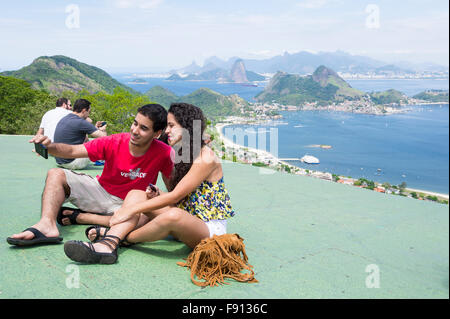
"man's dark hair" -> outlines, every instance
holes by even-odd
[[[142,106],[138,109],[138,113],[139,113],[145,116],[150,119],[153,123],[153,131],[156,132],[160,130],[164,130],[167,125],[167,115],[168,113],[164,107],[159,104],[148,104],[143,106]]]
[[[56,102],[56,107],[60,107],[64,104],[68,104],[68,99],[66,98],[59,98]]]
[[[73,108],[73,112],[80,113],[84,110],[89,110],[90,108],[91,102],[85,99],[79,99],[75,101]]]

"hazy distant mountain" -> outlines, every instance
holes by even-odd
[[[198,65],[197,65],[195,61],[194,60],[191,64],[183,68],[175,70],[171,70],[170,73],[177,73],[186,74],[198,73],[202,72],[202,67]]]
[[[2,75],[10,76],[24,80],[31,84],[33,88],[46,90],[53,93],[59,93],[65,90],[79,91],[85,89],[92,93],[100,91],[104,91],[111,94],[116,87],[121,87],[133,93],[132,89],[114,79],[107,73],[99,68],[82,63],[76,60],[62,55],[57,56],[43,56],[36,59],[28,66],[22,68],[16,71],[8,71],[0,73]]]
[[[236,60],[231,69],[230,73],[230,77],[231,81],[238,83],[246,83],[250,81],[247,79],[245,67],[243,62],[240,58],[239,60]]]
[[[303,74],[311,74],[315,69],[321,65],[326,65],[337,72],[347,72],[358,73],[367,72],[375,68],[385,65],[385,63],[374,59],[362,56],[355,56],[341,51],[333,52],[327,52],[313,53],[303,51],[292,54],[287,53],[264,60],[244,60],[248,68],[253,71],[262,73],[266,72],[273,73],[278,71],[282,71],[290,73]]]
[[[196,66],[195,62],[189,66],[184,68],[172,71],[174,73],[166,79],[168,80],[183,81],[213,81],[224,82],[247,83],[251,81],[261,81],[265,80],[265,77],[254,72],[247,71],[242,59],[235,59],[230,69],[217,66],[216,61],[221,65],[225,65],[220,62],[218,58],[215,57],[208,60],[204,67],[199,69],[194,66]],[[188,70],[195,70],[198,70],[183,77],[179,74],[186,74]]]
[[[448,74],[449,68],[448,66],[439,65],[435,63],[414,63],[402,61],[398,61],[400,62],[395,62],[395,66],[415,72],[447,72]]]
[[[311,74],[321,65],[326,65],[337,72],[348,73],[356,73],[361,74],[370,73],[390,75],[395,74],[408,74],[418,72],[448,72],[448,66],[441,66],[436,64],[428,63],[416,64],[404,62],[400,62],[393,64],[368,57],[359,55],[353,55],[342,51],[313,53],[304,51],[294,53],[286,53],[266,59],[242,59],[246,69],[260,74],[267,73],[275,73],[279,71],[295,74]],[[227,60],[223,60],[215,56],[205,59],[205,65],[211,63],[221,68],[230,69],[239,57],[233,57]]]

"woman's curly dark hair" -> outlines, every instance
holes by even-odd
[[[203,138],[203,134],[206,127],[206,120],[201,109],[196,106],[186,103],[172,103],[169,108],[168,112],[173,114],[176,120],[189,134],[189,145],[186,141],[182,141],[182,145],[188,146],[190,147],[189,154],[189,160],[186,162],[180,161],[174,165],[175,168],[170,180],[169,191],[172,191],[179,182],[187,173],[191,167],[195,159],[199,156],[201,149],[205,144]],[[199,120],[201,124],[200,147],[194,147],[194,139],[199,136],[194,134],[194,120]],[[182,146],[178,150],[178,155],[182,156]]]

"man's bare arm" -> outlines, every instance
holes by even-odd
[[[95,126],[97,129],[98,130],[94,132],[90,135],[95,138],[106,136],[107,136],[106,128],[106,124],[104,125],[101,124],[104,122],[100,121],[97,121],[95,125]]]
[[[76,145],[72,145],[61,143],[52,143],[48,137],[40,135],[36,135],[28,142],[33,143],[40,143],[44,145],[48,149],[48,153],[56,157],[65,158],[84,158],[88,157],[87,150],[83,144]]]
[[[94,132],[90,135],[95,138],[106,136],[107,136],[107,135],[106,131],[98,130]]]

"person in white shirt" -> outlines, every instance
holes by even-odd
[[[54,109],[47,111],[44,115],[41,120],[40,126],[36,134],[36,135],[44,135],[50,138],[53,143],[54,137],[54,133],[57,125],[60,120],[64,117],[72,112],[72,106],[70,101],[66,98],[59,98],[56,102],[56,106]]]

